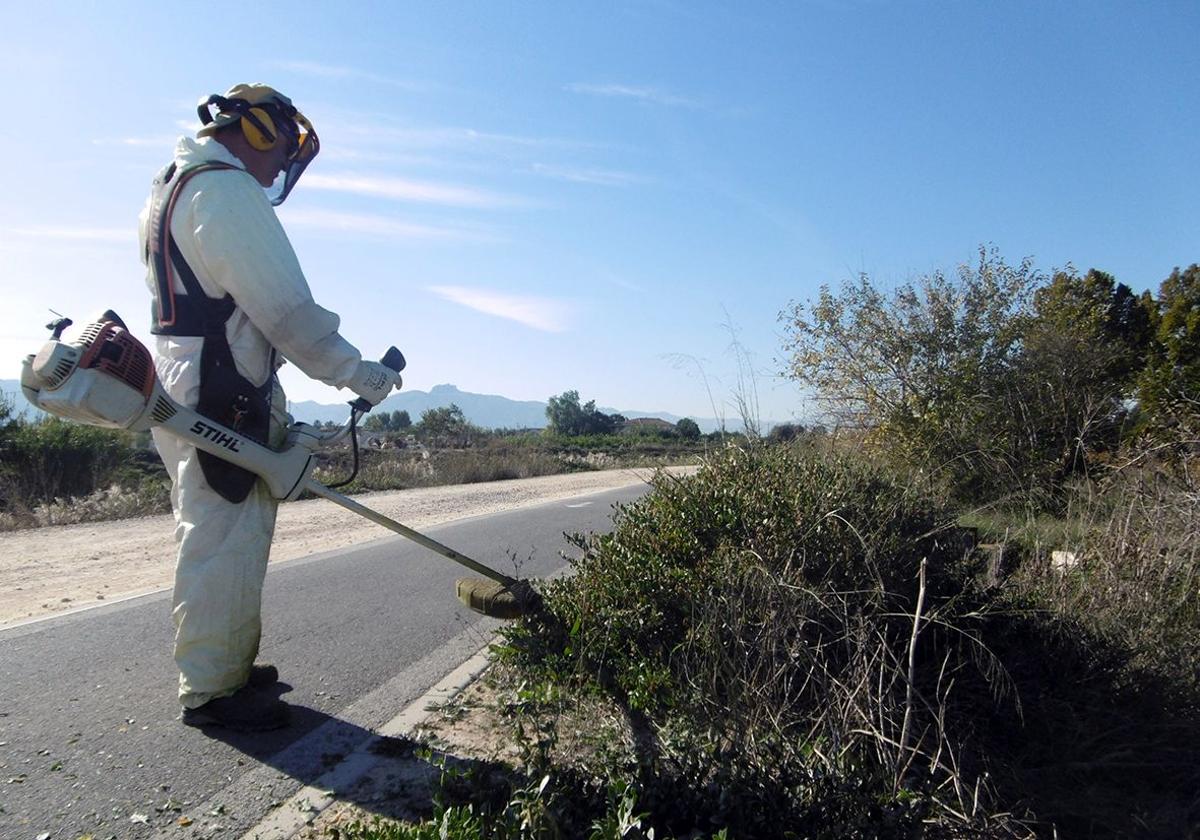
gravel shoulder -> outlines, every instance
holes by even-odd
[[[0,534],[0,627],[65,611],[166,588],[172,585],[175,552],[173,516],[164,515],[127,520],[41,528]],[[648,469],[620,469],[494,482],[365,494],[356,497],[360,502],[417,530],[467,517],[498,512],[595,493],[648,481],[654,473]],[[349,546],[389,536],[392,532],[324,500],[317,499],[281,505],[270,559],[273,563]],[[674,473],[693,469],[684,467],[667,470]]]

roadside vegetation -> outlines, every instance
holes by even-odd
[[[481,482],[631,466],[650,467],[693,462],[700,454],[735,436],[720,434],[704,436],[691,419],[647,429],[625,428],[625,419],[615,415],[602,415],[589,403],[591,414],[607,419],[603,431],[587,424],[563,429],[553,423],[545,430],[487,430],[470,424],[456,405],[425,411],[415,424],[404,411],[368,415],[360,430],[360,471],[353,481],[341,490],[349,493]],[[52,417],[29,420],[13,416],[11,404],[0,399],[0,530],[117,519],[170,512],[169,480],[148,435],[90,427]],[[354,460],[349,442],[319,453],[315,477],[329,484],[350,476]],[[577,391],[551,399],[558,406],[578,406]]]
[[[697,837],[1187,837],[1200,829],[1200,265],[1172,273],[1153,294],[1136,295],[1102,271],[1039,273],[1029,261],[1013,267],[985,249],[976,264],[885,292],[865,276],[785,312],[790,374],[821,399],[831,433],[746,440],[711,449],[694,477],[657,477],[650,495],[617,512],[610,535],[578,535],[573,575],[544,585],[545,610],[509,626],[495,649],[510,737],[521,753],[504,775],[478,768],[447,770],[429,813],[414,823],[367,821],[338,829],[338,838]]]

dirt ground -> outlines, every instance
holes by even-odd
[[[370,825],[380,818],[413,823],[429,818],[442,763],[461,772],[472,770],[479,786],[489,779],[503,791],[513,780],[522,785],[527,750],[535,754],[532,718],[519,714],[518,687],[510,674],[497,674],[494,666],[454,697],[428,709],[428,717],[403,739],[389,738],[372,750],[376,764],[346,790],[338,790],[331,805],[312,817],[290,840],[336,840],[354,825]],[[635,761],[634,735],[626,717],[610,703],[598,698],[577,698],[569,703],[560,699],[558,713],[554,717],[555,744],[550,750],[552,765],[598,777],[586,758],[602,747],[606,752],[625,751],[627,761]],[[431,752],[426,756],[413,747],[423,747]],[[526,733],[518,734],[518,717]]]
[[[169,587],[173,583],[174,518],[167,515],[102,523],[48,527],[0,534],[0,626]],[[648,482],[651,469],[621,469],[485,483],[374,493],[355,497],[362,503],[409,526],[420,529],[466,517],[502,511]],[[388,530],[327,501],[318,499],[281,505],[270,559],[273,563],[361,543],[390,535]]]

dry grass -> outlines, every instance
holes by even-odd
[[[56,498],[48,502],[36,503],[31,506],[22,503],[11,505],[9,509],[0,513],[0,532],[57,525],[66,525],[115,520],[170,512],[170,493],[163,480],[146,479],[131,487],[115,484],[79,498]]]

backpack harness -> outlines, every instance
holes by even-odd
[[[238,372],[226,335],[226,324],[237,305],[230,293],[219,299],[207,296],[170,232],[171,215],[183,185],[199,172],[218,170],[239,170],[228,163],[208,162],[179,168],[172,162],[154,179],[145,257],[155,279],[155,296],[151,320],[152,335],[203,337],[200,376],[200,394],[197,412],[266,446],[270,421],[270,405],[274,379],[273,371],[262,387],[256,386]],[[197,455],[207,484],[229,502],[240,503],[246,499],[258,476],[202,450]],[[176,294],[172,276],[178,276],[187,294]],[[269,369],[274,370],[275,351],[272,347]]]

